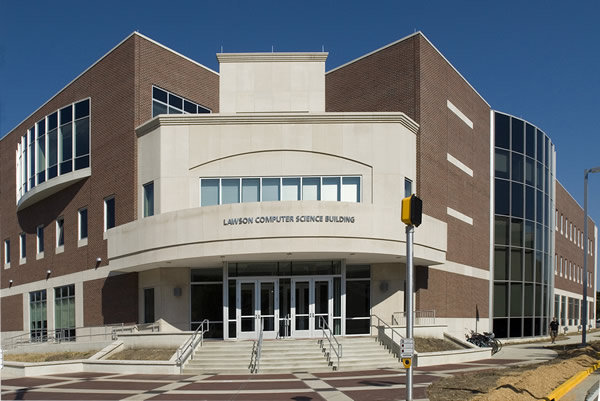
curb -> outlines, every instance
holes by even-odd
[[[600,367],[600,361],[591,367],[576,374],[558,387],[549,394],[546,398],[551,401],[559,400],[561,398],[580,383],[592,373]]]

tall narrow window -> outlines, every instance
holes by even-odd
[[[60,110],[59,114],[60,118],[59,137],[59,170],[61,175],[72,171],[72,155],[73,151],[72,124],[72,114],[73,106],[68,106]]]
[[[32,189],[35,185],[35,180],[36,176],[35,165],[36,160],[35,155],[35,125],[29,129],[28,133],[29,159],[29,188]]]
[[[410,179],[406,178],[405,177],[404,188],[404,197],[410,197],[412,194],[412,182]]]
[[[75,118],[74,127],[75,131],[74,135],[75,151],[75,170],[89,167],[89,134],[90,130],[89,117],[89,107],[90,103],[88,98],[87,100],[82,101],[75,104]]]
[[[44,182],[46,177],[45,175],[46,173],[46,134],[45,136],[46,131],[45,118],[37,123],[37,141],[36,139],[37,146],[36,150],[37,158],[36,168],[37,178],[37,183],[39,184]]]
[[[115,200],[114,196],[109,198],[105,199],[104,203],[105,215],[105,231],[114,227],[115,227]]]
[[[56,221],[56,247],[59,248],[64,246],[64,219],[63,217],[59,217]]]
[[[9,241],[8,239],[4,241],[4,261],[5,265],[10,265],[11,260],[10,255],[10,239]]]
[[[30,328],[31,340],[36,341],[41,341],[47,338],[47,317],[46,294],[46,290],[42,290],[38,291],[30,292]]]
[[[302,177],[302,200],[320,200],[321,198],[320,177]]]
[[[153,182],[149,182],[143,186],[144,200],[143,217],[154,216],[154,189]]]
[[[78,220],[79,231],[78,229],[79,234],[78,238],[79,240],[83,240],[88,238],[88,212],[87,208],[83,208],[79,210],[78,215]]]
[[[48,144],[48,164],[47,179],[55,178],[58,174],[58,112],[55,112],[47,117],[48,125],[48,132],[47,136]]]
[[[63,341],[75,341],[75,286],[73,284],[55,288],[55,332],[57,338]]]
[[[20,258],[21,260],[25,260],[26,258],[26,235],[25,233],[21,233],[20,236]]]
[[[37,253],[41,255],[44,251],[44,225],[39,225],[36,230],[37,244]]]

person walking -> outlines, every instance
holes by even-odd
[[[555,316],[552,321],[551,321],[549,325],[552,344],[554,344],[556,340],[558,333],[559,325],[557,320]]]

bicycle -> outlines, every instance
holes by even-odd
[[[483,334],[477,333],[470,329],[470,335],[466,333],[466,341],[471,343],[479,347],[488,347],[492,348],[492,355],[498,352],[502,349],[502,344],[500,340],[495,337],[494,333],[488,332],[483,332]]]

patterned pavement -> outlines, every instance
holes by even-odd
[[[406,399],[406,378],[404,369],[376,369],[378,370],[311,373],[240,375],[207,374],[195,376],[185,375],[154,375],[97,373],[85,372],[36,377],[1,379],[1,400],[237,400],[344,401],[349,400],[366,401]],[[414,369],[413,384],[413,400],[427,400],[426,388],[437,379],[458,373],[473,370],[481,371],[522,363],[520,359],[490,359],[474,362],[418,368]]]

